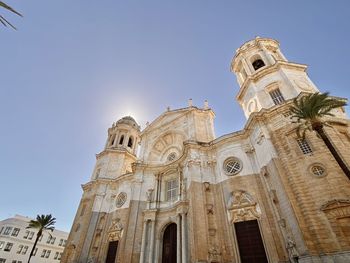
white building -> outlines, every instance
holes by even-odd
[[[23,263],[28,261],[29,255],[35,241],[37,230],[33,229],[26,229],[31,218],[17,215],[15,217],[6,219],[0,222],[0,263]],[[49,231],[44,232],[40,239],[34,252],[34,255],[31,260],[31,263],[50,262],[59,262],[69,233],[55,229],[53,232]]]

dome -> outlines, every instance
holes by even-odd
[[[126,124],[131,126],[139,130],[140,128],[140,127],[137,123],[133,117],[129,116],[126,116],[122,118],[116,122],[117,126],[119,124]]]

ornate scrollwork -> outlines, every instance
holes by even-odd
[[[230,221],[232,224],[238,222],[251,220],[258,219],[260,216],[260,209],[258,205],[252,198],[249,194],[244,191],[240,190],[236,191],[233,191],[229,200],[228,206],[228,210]]]
[[[109,241],[113,241],[120,240],[122,238],[123,232],[123,226],[120,221],[120,218],[117,218],[113,220],[108,232],[108,239]]]

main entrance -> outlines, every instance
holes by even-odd
[[[258,224],[257,220],[249,220],[251,221],[246,221],[234,223],[235,229],[239,250],[241,261],[241,263],[268,263],[267,257],[265,251]]]
[[[177,226],[175,223],[171,223],[173,224],[168,225],[164,232],[163,239],[162,261],[162,263],[176,263],[177,259],[176,257],[177,255]]]
[[[106,263],[114,263],[116,258],[118,245],[118,241],[112,241],[110,242],[109,243],[108,250],[107,254]]]

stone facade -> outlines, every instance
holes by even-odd
[[[96,156],[97,160],[90,182],[82,186],[84,191],[61,262],[149,262],[272,262],[350,262],[350,183],[320,138],[313,133],[308,133],[305,140],[297,140],[296,125],[291,121],[289,108],[294,98],[319,91],[306,74],[307,66],[288,61],[281,52],[277,40],[257,37],[238,48],[231,64],[231,71],[236,74],[240,87],[237,98],[247,118],[247,122],[243,130],[215,138],[213,119],[215,115],[205,102],[204,108],[194,107],[190,101],[188,107],[165,112],[141,131],[133,117],[123,117],[108,130],[108,138],[104,150]],[[343,109],[337,109],[329,120],[333,124],[325,130],[346,163],[350,164],[350,135],[349,122]]]

